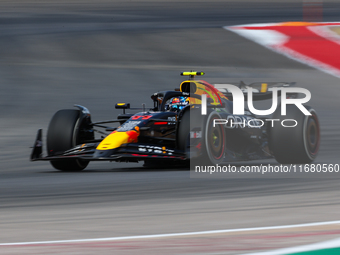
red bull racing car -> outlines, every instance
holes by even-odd
[[[270,117],[272,121],[268,121],[268,116],[256,116],[246,108],[241,115],[233,115],[233,94],[217,85],[213,85],[203,80],[195,80],[195,76],[205,74],[201,72],[183,72],[190,78],[181,83],[179,89],[157,92],[152,95],[153,107],[147,110],[145,106],[137,113],[126,113],[137,108],[131,108],[129,103],[117,103],[115,107],[124,111],[116,119],[97,122],[92,122],[89,110],[85,106],[75,105],[76,109],[59,110],[51,119],[47,133],[47,156],[43,156],[42,129],[38,131],[31,155],[31,161],[49,161],[54,168],[63,171],[80,171],[86,168],[90,161],[104,161],[133,162],[144,161],[148,163],[163,161],[181,163],[198,160],[207,164],[221,164],[229,162],[274,158],[281,163],[309,163],[314,160],[318,152],[320,141],[320,131],[318,118],[315,110],[310,107],[305,106],[310,115],[305,115],[296,105],[287,105],[287,112],[285,116],[281,116],[280,105]],[[280,92],[280,88],[294,85],[289,83],[255,83],[247,85],[242,82],[237,86],[242,90],[251,88],[253,92],[253,101],[271,99],[273,90]],[[296,121],[291,125],[281,125],[286,119]],[[297,95],[292,93],[285,96],[293,97]],[[101,138],[96,138],[96,133],[101,134]]]

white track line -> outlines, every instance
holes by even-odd
[[[300,253],[310,251],[320,250],[340,247],[340,238],[339,238],[331,240],[317,243],[308,245],[299,246],[288,248],[281,249],[263,252],[251,253],[243,254],[246,255],[288,255],[294,253]]]
[[[177,233],[163,234],[145,235],[131,236],[115,237],[103,238],[81,239],[67,240],[45,241],[28,242],[6,243],[0,243],[0,246],[8,246],[31,245],[49,244],[64,243],[72,243],[85,242],[108,241],[118,241],[122,240],[143,239],[159,238],[170,237],[175,237],[196,235],[217,234],[240,232],[254,231],[269,230],[286,229],[293,228],[308,227],[329,225],[340,224],[340,220],[338,221],[334,221],[320,222],[300,224],[291,225],[275,226],[261,227],[247,228],[231,229],[221,230],[203,231],[193,232]]]

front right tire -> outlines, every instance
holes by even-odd
[[[221,119],[221,116],[215,111],[211,111],[213,112],[210,112],[207,118],[206,125],[204,131],[204,145],[205,145],[203,153],[204,153],[204,158],[206,159],[207,163],[214,165],[221,163],[223,160],[225,148],[225,133],[224,126],[222,125],[215,125],[215,128],[214,125],[214,120],[217,119]]]
[[[178,148],[186,152],[188,158],[196,165],[215,165],[221,163],[223,160],[225,148],[225,133],[223,125],[219,125],[213,126],[214,119],[221,119],[221,117],[216,111],[212,111],[208,112],[208,116],[203,116],[199,109],[187,109],[184,113],[181,119],[178,130],[177,139]],[[200,148],[201,152],[199,156],[194,157],[189,151],[195,149],[190,147],[190,131],[196,130],[195,129],[201,130],[201,138],[200,143],[194,146]]]

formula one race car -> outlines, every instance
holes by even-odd
[[[153,108],[146,110],[144,104],[141,112],[135,113],[125,113],[126,109],[137,110],[131,107],[129,103],[117,103],[115,107],[123,110],[123,114],[118,115],[117,119],[97,122],[92,122],[89,110],[83,106],[75,105],[78,109],[59,110],[53,117],[49,125],[47,135],[47,156],[42,156],[42,129],[38,132],[31,155],[31,161],[48,160],[54,168],[64,171],[79,171],[84,169],[90,161],[97,161],[101,160],[123,162],[172,162],[183,163],[196,160],[210,164],[270,158],[274,157],[279,163],[309,163],[313,161],[317,154],[320,142],[320,131],[318,118],[316,112],[311,107],[300,104],[285,104],[286,115],[281,115],[281,105],[272,111],[271,117],[254,115],[247,107],[240,109],[240,104],[236,104],[236,100],[242,99],[248,101],[264,100],[280,96],[290,99],[298,97],[297,93],[287,93],[284,89],[291,87],[293,83],[254,83],[247,85],[242,82],[237,86],[229,84],[222,84],[212,85],[202,80],[194,80],[195,76],[205,74],[201,72],[185,72],[181,74],[191,77],[180,84],[180,88],[172,91],[163,91],[154,93],[151,97],[153,101]],[[95,137],[95,132],[105,136],[99,139]],[[109,125],[116,123],[116,128]]]

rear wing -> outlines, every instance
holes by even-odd
[[[246,85],[242,80],[239,84],[231,84],[233,83],[225,84],[214,84],[215,88],[217,89],[232,101],[233,99],[233,94],[227,89],[228,85],[231,85],[236,86],[243,92],[245,100],[249,99],[248,98],[248,94],[247,93],[250,89],[253,93],[253,100],[256,101],[270,99],[272,98],[272,92],[273,88],[277,88],[278,90],[278,96],[281,96],[281,93],[280,88],[289,87],[295,86],[296,82],[257,82]],[[294,98],[298,97],[298,93],[289,93],[287,96],[290,98]]]

